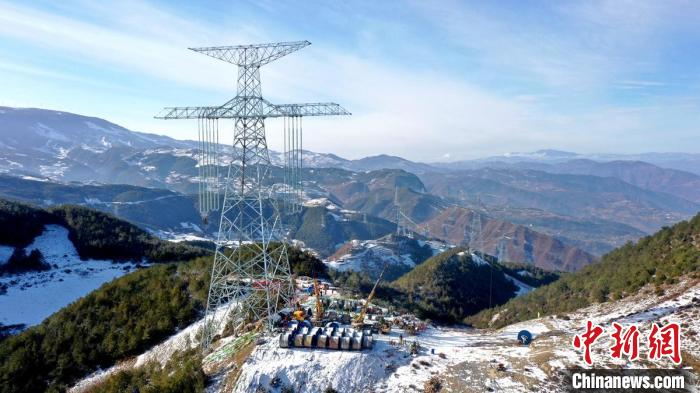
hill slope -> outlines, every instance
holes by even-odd
[[[202,257],[186,262],[159,264],[128,274],[104,285],[57,312],[38,325],[16,335],[0,341],[0,393],[21,392],[64,391],[79,379],[101,368],[109,367],[116,362],[140,353],[201,317],[204,309],[212,264],[212,257]],[[289,254],[290,266],[295,274],[308,275],[314,272],[324,276],[324,266],[318,259],[297,249],[291,249]],[[183,391],[181,387],[174,387],[173,392]],[[171,375],[172,381],[178,378]]]
[[[203,255],[204,250],[185,245],[164,241],[154,237],[132,224],[105,213],[83,207],[68,205],[57,206],[44,210],[21,203],[0,199],[0,244],[7,246],[22,247],[29,245],[34,238],[43,232],[45,225],[59,225],[68,229],[70,238],[82,258],[106,258],[120,260],[140,260],[144,258],[156,262],[191,258]]]
[[[365,214],[341,209],[334,204],[326,200],[315,200],[309,202],[303,211],[298,215],[292,218],[293,238],[303,241],[305,245],[317,251],[323,256],[330,256],[349,239],[358,239],[362,240],[379,238],[395,230],[395,225],[388,221]]]
[[[528,264],[552,271],[574,271],[594,261],[594,256],[576,247],[566,244],[554,237],[533,230],[525,226],[491,218],[481,212],[457,206],[451,206],[424,223],[431,236],[443,239],[453,244],[465,244],[484,253],[497,256],[499,260],[515,261]],[[481,227],[477,224],[481,220]]]
[[[649,283],[655,284],[658,291],[662,291],[664,284],[673,283],[685,274],[697,272],[700,268],[700,213],[690,220],[681,222],[669,228],[665,228],[653,235],[641,239],[635,244],[630,243],[607,254],[599,262],[588,266],[575,273],[563,277],[556,282],[538,289],[522,297],[511,301],[500,307],[485,311],[466,320],[478,326],[503,326],[518,321],[534,318],[539,312],[544,315],[571,311],[595,303],[618,299],[633,294],[640,288]]]
[[[552,173],[591,175],[601,177],[614,177],[641,188],[679,196],[691,201],[700,202],[700,176],[689,172],[672,169],[664,168],[642,161],[628,161],[618,160],[606,162],[600,162],[587,159],[577,159],[553,165],[549,164],[521,164],[520,166]]]
[[[0,197],[19,200],[45,207],[64,204],[80,205],[112,214],[149,230],[174,232],[181,231],[191,231],[195,226],[205,231],[214,229],[204,226],[196,207],[196,198],[164,189],[156,189],[120,184],[90,185],[72,183],[66,184],[26,179],[4,175],[0,175]]]
[[[491,257],[468,252],[463,248],[455,248],[432,257],[392,283],[391,287],[405,296],[402,306],[414,312],[421,318],[447,322],[458,322],[465,316],[473,314],[494,304],[501,304],[512,298],[530,290],[532,286],[521,282],[520,274],[524,269],[511,269],[498,263]],[[534,269],[530,273],[529,281],[533,287],[552,280],[557,276]]]
[[[482,221],[490,226],[481,229],[472,227],[474,211],[449,203],[441,197],[426,193],[424,184],[416,175],[400,170],[377,170],[344,178],[336,183],[331,181],[338,178],[325,179],[324,187],[342,203],[344,207],[377,216],[389,220],[396,220],[395,202],[400,206],[402,212],[417,224],[404,222],[411,230],[421,233],[428,232],[430,236],[458,245],[466,245],[492,255],[505,251],[505,260],[527,263],[550,270],[575,270],[593,261],[595,257],[571,244],[564,242],[558,237],[558,233],[545,234],[527,227],[528,221],[522,220],[523,225],[515,225],[505,221],[495,220],[480,213]],[[479,237],[472,239],[474,232]]]
[[[387,268],[383,276],[385,280],[391,281],[399,277],[427,259],[449,248],[448,244],[438,241],[425,241],[397,235],[393,233],[379,239],[373,240],[352,240],[341,247],[325,261],[328,267],[340,271],[357,271],[365,273],[372,279],[376,279],[386,264]]]
[[[534,208],[588,220],[595,219],[609,220],[625,224],[647,233],[654,232],[664,225],[669,225],[691,216],[700,210],[699,204],[670,194],[643,189],[616,178],[585,175],[559,174],[530,170],[485,168],[480,170],[465,171],[443,174],[429,174],[421,176],[428,191],[436,195],[456,200],[475,199],[478,194],[487,205],[498,205],[522,208]]]

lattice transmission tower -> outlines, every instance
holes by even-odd
[[[268,330],[272,329],[273,317],[280,309],[289,306],[295,291],[287,253],[288,241],[282,227],[277,200],[282,199],[291,212],[301,209],[301,117],[351,114],[336,103],[272,104],[263,98],[261,92],[260,67],[309,45],[308,41],[198,48],[189,49],[238,66],[237,95],[221,106],[167,107],[155,118],[164,119],[198,119],[203,158],[200,162],[200,210],[204,216],[210,211],[220,209],[220,221],[204,324],[202,344],[204,349],[210,346],[214,335],[219,333],[222,322],[232,322],[233,333],[237,334],[244,325],[249,323],[260,324]],[[271,163],[265,131],[265,119],[284,117],[284,183],[280,191],[270,180]],[[233,152],[228,167],[227,179],[220,184],[217,171],[209,167],[219,159],[206,158],[213,154],[218,155],[219,119],[231,119],[233,123]],[[219,188],[223,189],[224,199],[219,206]]]
[[[396,226],[397,224],[396,233],[397,236],[411,237],[412,239],[414,233],[418,233],[427,239],[429,236],[429,230],[427,224],[420,225],[416,222],[404,212],[399,203],[399,188],[395,186],[395,192],[393,206],[395,212]],[[412,229],[409,229],[409,225]]]

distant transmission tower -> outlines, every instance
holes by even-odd
[[[226,314],[233,323],[234,335],[247,323],[262,324],[268,331],[272,329],[272,318],[280,309],[289,305],[294,291],[287,250],[288,244],[283,232],[276,197],[281,196],[290,211],[298,211],[301,200],[301,116],[350,115],[345,109],[334,103],[314,103],[274,105],[261,96],[260,67],[309,45],[308,41],[200,48],[189,49],[238,66],[237,95],[221,106],[207,107],[168,107],[155,118],[162,119],[196,119],[207,126],[203,133],[200,125],[200,138],[204,135],[202,155],[206,158],[200,164],[201,181],[205,199],[199,211],[206,213],[219,207],[212,194],[218,195],[218,180],[211,181],[211,176],[218,176],[209,166],[217,160],[206,157],[218,151],[210,145],[218,143],[218,119],[233,119],[233,155],[228,167],[228,176],[223,186],[224,196],[221,206],[221,217],[206,310],[202,344],[204,349],[210,346],[214,335],[218,332]],[[265,131],[265,118],[284,118],[284,184],[280,196],[268,180],[271,165]]]
[[[477,250],[482,252],[483,244],[483,235],[482,237],[483,227],[480,212],[476,210],[472,210],[472,214],[468,237],[469,237],[468,247],[473,251]],[[465,227],[465,236],[467,231]]]
[[[402,223],[402,217],[404,216],[400,206],[398,202],[398,187],[395,187],[394,206],[396,213],[396,226],[397,224],[396,233],[397,236],[407,236],[409,232],[406,227]]]
[[[429,238],[428,228],[426,224],[420,225],[415,222],[412,218],[405,214],[398,201],[398,187],[395,187],[394,208],[396,215],[395,219],[397,227],[395,235],[413,238],[414,234],[408,227],[409,224],[416,233],[422,234],[425,238]]]

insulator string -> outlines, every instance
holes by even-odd
[[[292,162],[292,169],[293,173],[292,180],[292,190],[291,201],[292,211],[295,211],[296,199],[296,194],[295,196],[296,188],[296,180],[297,175],[296,170],[297,143],[297,119],[295,116],[293,119],[293,133],[292,131],[293,139]]]
[[[208,213],[211,209],[211,191],[210,187],[211,169],[211,120],[207,118],[206,125],[207,133],[206,155],[207,153],[206,164],[206,209]]]
[[[214,161],[215,169],[215,210],[219,210],[220,206],[219,195],[219,121],[220,120],[216,119],[215,143],[215,163]]]
[[[214,137],[213,139],[214,127],[213,120],[209,118],[209,140],[208,175],[208,201],[209,199],[208,205],[209,211],[213,210],[213,188],[212,181],[214,177],[213,172],[213,155],[214,157],[213,148],[214,148],[213,143]]]
[[[204,150],[205,157],[204,162],[204,188],[205,186],[204,195],[204,208],[207,213],[209,213],[209,205],[211,202],[209,199],[209,173],[210,165],[209,158],[211,157],[210,146],[209,142],[211,138],[210,131],[211,120],[206,119],[205,123],[205,137],[206,137],[204,145],[205,149]]]
[[[283,204],[281,208],[286,209],[286,191],[288,180],[287,157],[288,144],[287,141],[288,136],[287,135],[287,117],[283,117],[283,152],[282,156],[283,166],[283,177],[282,196],[282,200]]]
[[[197,121],[198,135],[198,150],[196,156],[197,161],[198,179],[198,209],[201,215],[202,207],[201,199],[202,191],[202,183],[201,162],[202,140],[201,117],[198,117]]]
[[[198,138],[198,144],[199,150],[196,156],[198,163],[198,177],[199,175],[198,193],[199,211],[203,218],[207,216],[209,212],[219,209],[220,202],[219,197],[219,124],[218,120],[201,116],[197,118]]]
[[[206,216],[207,212],[207,119],[203,117],[202,122],[202,161],[200,164],[200,169],[202,174],[200,180],[199,180],[202,184],[202,207],[201,205],[202,216]]]
[[[283,119],[283,151],[282,155],[283,169],[282,203],[283,202],[285,211],[292,213],[301,211],[301,205],[303,198],[302,171],[303,169],[303,141],[302,120],[300,116],[285,116]]]
[[[295,181],[294,200],[294,204],[295,212],[298,212],[298,207],[300,202],[298,193],[300,185],[299,186],[300,176],[299,172],[300,142],[300,117],[297,117],[296,120],[295,139],[296,137],[295,162]]]
[[[303,134],[302,121],[302,117],[299,117],[299,174],[299,178],[298,180],[299,188],[298,211],[301,212],[301,208],[303,200],[303,186],[302,182],[303,172],[302,173],[303,167]]]

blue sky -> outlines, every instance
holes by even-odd
[[[635,153],[651,151],[700,152],[700,1],[610,1],[498,1],[462,2],[440,1],[289,1],[140,2],[134,1],[0,2],[0,105],[52,108],[105,118],[132,129],[191,139],[196,135],[193,122],[156,120],[152,118],[163,106],[222,104],[235,94],[235,66],[186,50],[190,47],[309,39],[313,45],[262,68],[263,93],[272,103],[336,101],[354,113],[348,118],[307,119],[304,124],[306,149],[355,158],[384,152],[422,161],[455,160],[512,152],[552,148],[588,153]],[[280,123],[272,120],[268,124],[268,141],[273,149],[279,146]]]

